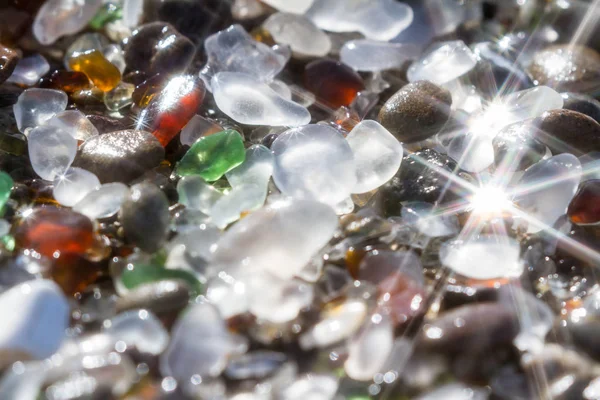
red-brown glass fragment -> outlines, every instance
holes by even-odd
[[[315,94],[318,100],[322,102],[329,107],[337,109],[342,106],[349,106],[355,98],[359,92],[365,89],[364,83],[361,77],[351,68],[343,63],[332,60],[318,60],[312,62],[306,66],[304,73],[304,80],[306,88]]]
[[[569,205],[567,214],[572,223],[585,225],[586,224],[594,224],[600,222],[600,180],[590,180],[583,183]]]
[[[55,70],[49,78],[44,78],[40,84],[40,87],[65,91],[68,94],[81,90],[90,89],[92,85],[89,79],[83,72],[62,70]]]

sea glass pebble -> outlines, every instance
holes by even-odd
[[[200,175],[189,175],[180,179],[177,185],[177,190],[179,197],[179,202],[189,208],[199,210],[205,214],[209,215],[214,204],[223,197],[223,194],[205,181]]]
[[[50,70],[50,66],[47,60],[40,54],[36,54],[32,56],[23,58],[18,63],[12,74],[7,81],[8,82],[28,87],[33,86]]]
[[[100,186],[100,182],[96,176],[92,173],[83,169],[75,167],[70,167],[64,174],[58,175],[54,181],[53,196],[62,205],[70,207],[75,205],[91,191],[96,189]]]
[[[426,80],[439,85],[444,84],[453,80],[473,69],[477,63],[477,59],[475,55],[463,41],[458,40],[441,43],[431,51],[427,52],[418,60],[411,65],[407,72],[407,76],[410,82],[422,80]]]
[[[265,0],[262,2],[280,11],[285,12],[297,14],[304,14],[310,7],[313,4],[314,0],[296,0],[292,1],[286,0]]]
[[[75,33],[83,29],[94,16],[103,3],[103,0],[88,0],[84,1],[76,0],[51,0],[45,2],[36,15],[33,25],[33,33],[35,37],[41,44],[46,45],[51,44],[62,36]]]
[[[280,12],[272,15],[263,23],[263,27],[271,34],[276,43],[290,46],[292,52],[302,56],[322,57],[328,54],[331,49],[331,41],[329,37],[308,19],[304,16]]]
[[[28,139],[28,143],[29,155],[33,169],[42,179],[53,180],[58,176],[64,174],[74,160],[77,149],[77,140],[65,130],[52,126],[43,125],[33,129],[29,132]]]
[[[76,139],[80,141],[84,141],[91,137],[99,134],[97,129],[81,111],[75,110],[68,110],[59,113],[45,122],[45,125],[57,127],[67,132]]]
[[[74,205],[73,210],[85,215],[92,219],[108,218],[116,214],[119,210],[129,191],[127,185],[116,182],[101,185],[100,187],[87,193],[78,203]]]
[[[360,71],[376,72],[391,69],[400,68],[405,62],[416,59],[420,55],[421,50],[418,46],[408,43],[393,43],[364,39],[360,39],[346,42],[340,50],[340,60],[354,69]]]
[[[56,114],[66,109],[68,101],[67,94],[59,90],[34,88],[25,90],[18,98],[17,103],[13,105],[13,110],[19,131],[24,132],[28,128],[32,128],[42,124]]]

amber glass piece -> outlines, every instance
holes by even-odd
[[[335,127],[343,130],[349,133],[360,121],[360,118],[356,111],[352,110],[346,106],[342,106],[334,112],[334,113],[328,121],[331,124]]]
[[[336,109],[342,106],[349,106],[355,98],[359,92],[365,89],[364,83],[361,77],[351,68],[343,63],[332,60],[316,60],[307,65],[304,72],[304,80],[306,88],[315,94],[318,100],[327,106]]]
[[[205,92],[204,83],[197,77],[189,76],[178,76],[171,79],[160,93],[155,96],[146,109],[143,110],[138,119],[138,127],[150,130],[163,146],[167,145],[189,121],[196,113],[204,98]]]
[[[132,98],[135,104],[139,107],[144,108],[148,106],[148,105],[155,96],[157,94],[164,88],[167,78],[164,74],[157,74],[140,83],[142,84],[137,85],[133,93]]]
[[[250,32],[250,34],[254,40],[261,42],[269,46],[273,46],[277,44],[272,36],[269,31],[262,27],[257,27]]]
[[[117,67],[108,61],[100,51],[94,49],[92,50],[77,54],[69,60],[69,65],[72,70],[82,72],[93,82],[96,87],[105,92],[109,91],[116,87],[121,80],[121,74]]]
[[[600,180],[590,180],[583,183],[569,205],[567,213],[568,216],[571,221],[576,224],[595,224],[600,222]]]
[[[95,263],[90,261],[80,254],[67,253],[61,255],[55,259],[51,269],[50,276],[62,289],[67,295],[72,295],[76,293],[81,292],[89,285],[97,280],[101,275],[104,269],[100,263]]]
[[[15,239],[18,247],[25,249],[32,249],[48,257],[56,258],[64,254],[76,254],[83,255],[94,243],[93,225],[88,217],[70,210],[48,206],[37,208],[30,212],[25,213],[14,230]]]
[[[52,89],[61,90],[69,94],[81,90],[91,89],[92,85],[89,79],[83,72],[62,70],[55,70],[48,78],[44,78],[40,83],[40,87]]]

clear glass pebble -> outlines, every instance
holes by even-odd
[[[480,135],[472,133],[466,133],[468,134],[456,136],[450,143],[447,150],[447,154],[459,163],[461,169],[470,172],[478,173],[485,170],[494,163],[494,150],[491,138],[484,135]]]
[[[97,129],[81,111],[77,110],[68,110],[59,113],[44,123],[46,124],[44,125],[53,126],[66,131],[79,141],[84,141],[91,137],[99,135],[99,133]]]
[[[346,42],[340,50],[340,60],[354,69],[358,71],[376,72],[391,69],[401,68],[404,63],[408,61],[417,59],[421,53],[421,49],[416,45],[408,43],[394,43],[363,39]]]
[[[43,179],[53,181],[55,178],[64,174],[70,166],[74,159],[77,151],[77,140],[66,131],[57,127],[44,125],[33,129],[29,132],[28,139],[28,147],[31,164],[35,172]]]
[[[120,82],[115,88],[104,94],[104,103],[109,110],[113,111],[117,111],[126,107],[133,103],[132,95],[136,87],[132,84],[124,82]]]
[[[297,14],[305,14],[308,9],[310,8],[314,1],[315,0],[296,0],[292,1],[286,0],[264,0],[263,2],[268,5],[282,12]]]
[[[123,0],[122,16],[122,20],[125,25],[130,28],[136,27],[140,22],[143,16],[144,0]]]
[[[328,35],[319,29],[312,21],[301,15],[280,12],[272,15],[263,23],[263,27],[271,34],[276,43],[290,46],[292,52],[300,56],[321,57],[327,55],[331,49],[331,41]]]
[[[180,136],[180,140],[183,145],[188,145],[190,146],[202,137],[207,136],[211,134],[219,132],[225,130],[215,122],[209,120],[199,115],[195,115],[185,126],[181,131]]]
[[[33,128],[42,124],[56,114],[66,109],[68,102],[67,94],[59,90],[34,88],[25,90],[19,97],[16,104],[13,105],[13,110],[17,126],[20,132],[24,132],[28,128]]]
[[[488,400],[488,394],[486,390],[481,388],[472,388],[460,383],[449,383],[433,390],[423,395],[417,397],[415,400],[446,400],[450,399],[455,400]]]
[[[347,136],[346,139],[353,153],[356,171],[356,183],[352,189],[352,193],[364,193],[376,189],[391,179],[398,171],[401,165],[403,150],[402,144],[386,129],[377,122],[372,120],[364,120],[357,125],[352,130]]]
[[[338,381],[336,377],[327,375],[314,374],[310,374],[294,381],[281,392],[280,391],[281,400],[302,400],[306,399],[317,400],[330,400],[334,399],[338,388]]]
[[[211,209],[219,199],[225,196],[211,185],[207,183],[199,175],[191,175],[181,178],[177,185],[177,191],[179,195],[179,202],[189,208],[202,211],[205,214],[210,215]]]
[[[250,75],[230,72],[220,72],[212,78],[212,87],[215,101],[220,110],[236,121],[248,125],[293,126],[305,125],[310,122],[310,114],[306,108],[294,102],[285,99],[267,85],[259,81]]]
[[[275,166],[273,176],[277,187],[285,194],[293,197],[313,199],[333,205],[347,198],[353,190],[356,184],[356,172],[352,150],[349,144],[339,132],[333,128],[325,125],[307,125],[302,127],[290,129],[277,137],[271,147],[275,157]]]
[[[94,16],[103,3],[103,0],[88,0],[84,1],[76,0],[51,0],[45,2],[37,13],[33,25],[33,33],[35,37],[41,44],[46,45],[52,44],[59,38],[63,36],[75,33],[83,29]]]
[[[251,183],[235,186],[227,195],[222,197],[217,200],[209,211],[213,223],[217,226],[223,229],[229,224],[238,220],[244,214],[258,209],[264,204],[267,193],[267,184],[262,185]]]
[[[499,99],[500,108],[504,108],[509,115],[502,115],[502,111],[499,111],[505,124],[507,125],[514,122],[522,121],[540,116],[546,111],[563,108],[564,98],[552,88],[545,86],[539,86],[533,88],[520,91],[504,96]]]
[[[146,310],[133,310],[119,314],[110,320],[109,327],[103,330],[115,341],[118,351],[122,343],[128,348],[135,347],[139,352],[154,355],[160,355],[166,348],[169,341],[169,337],[168,333],[160,321],[150,312]]]
[[[247,148],[245,159],[242,164],[225,174],[228,181],[232,187],[238,186],[251,183],[266,187],[273,172],[274,158],[273,154],[270,149],[262,145],[254,145]]]
[[[410,66],[407,72],[407,76],[410,82],[422,80],[426,80],[439,85],[449,82],[463,75],[475,67],[477,63],[477,59],[475,55],[462,40],[452,41],[439,43],[435,48],[427,52]]]
[[[300,310],[310,305],[313,299],[313,287],[299,280],[283,280],[266,273],[252,275],[246,282],[248,294],[249,311],[258,318],[274,323],[284,323],[295,319],[298,315]]]
[[[54,182],[53,194],[55,199],[63,206],[71,207],[78,203],[82,199],[91,191],[96,189],[100,186],[100,182],[96,175],[83,169],[75,167],[70,167],[64,174],[57,176]]]
[[[445,214],[437,215],[432,204],[421,202],[408,202],[403,204],[401,212],[402,220],[411,225],[415,225],[421,234],[431,237],[438,237],[451,236],[459,233],[460,228],[457,216],[453,214],[443,215]]]
[[[101,185],[98,189],[91,191],[76,204],[73,206],[73,210],[88,216],[91,220],[111,217],[118,212],[129,191],[127,185],[115,182]]]
[[[28,87],[33,86],[38,83],[41,78],[50,70],[50,66],[45,57],[40,54],[36,54],[31,56],[22,58],[18,63],[11,76],[6,80],[9,82]]]
[[[413,20],[413,12],[411,7],[403,3],[392,0],[355,0],[349,3],[345,0],[315,0],[311,8],[306,12],[306,16],[312,20],[319,28],[334,32],[359,32],[371,39],[383,41],[388,41],[394,38],[411,24]]]

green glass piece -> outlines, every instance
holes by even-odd
[[[22,155],[26,152],[27,146],[25,136],[21,134],[0,133],[0,150],[18,156]]]
[[[176,167],[176,174],[180,176],[199,175],[205,180],[210,182],[218,180],[227,172],[241,164],[245,159],[245,151],[242,137],[236,130],[226,130],[201,138],[195,142],[183,157]]]
[[[96,14],[92,19],[89,24],[90,27],[97,30],[102,29],[107,23],[113,22],[122,18],[122,8],[112,3],[106,3],[100,8]]]
[[[164,280],[175,279],[183,281],[187,283],[193,296],[200,295],[203,291],[203,287],[201,283],[192,273],[185,270],[175,269],[169,269],[154,265],[140,263],[142,264],[131,264],[121,272],[120,281],[126,288],[131,290],[139,285]]]
[[[16,245],[15,240],[13,236],[9,234],[8,234],[1,237],[0,240],[4,246],[8,251],[14,251]]]
[[[0,171],[0,210],[2,210],[4,206],[10,197],[11,191],[13,185],[13,181],[11,177],[6,173]]]

